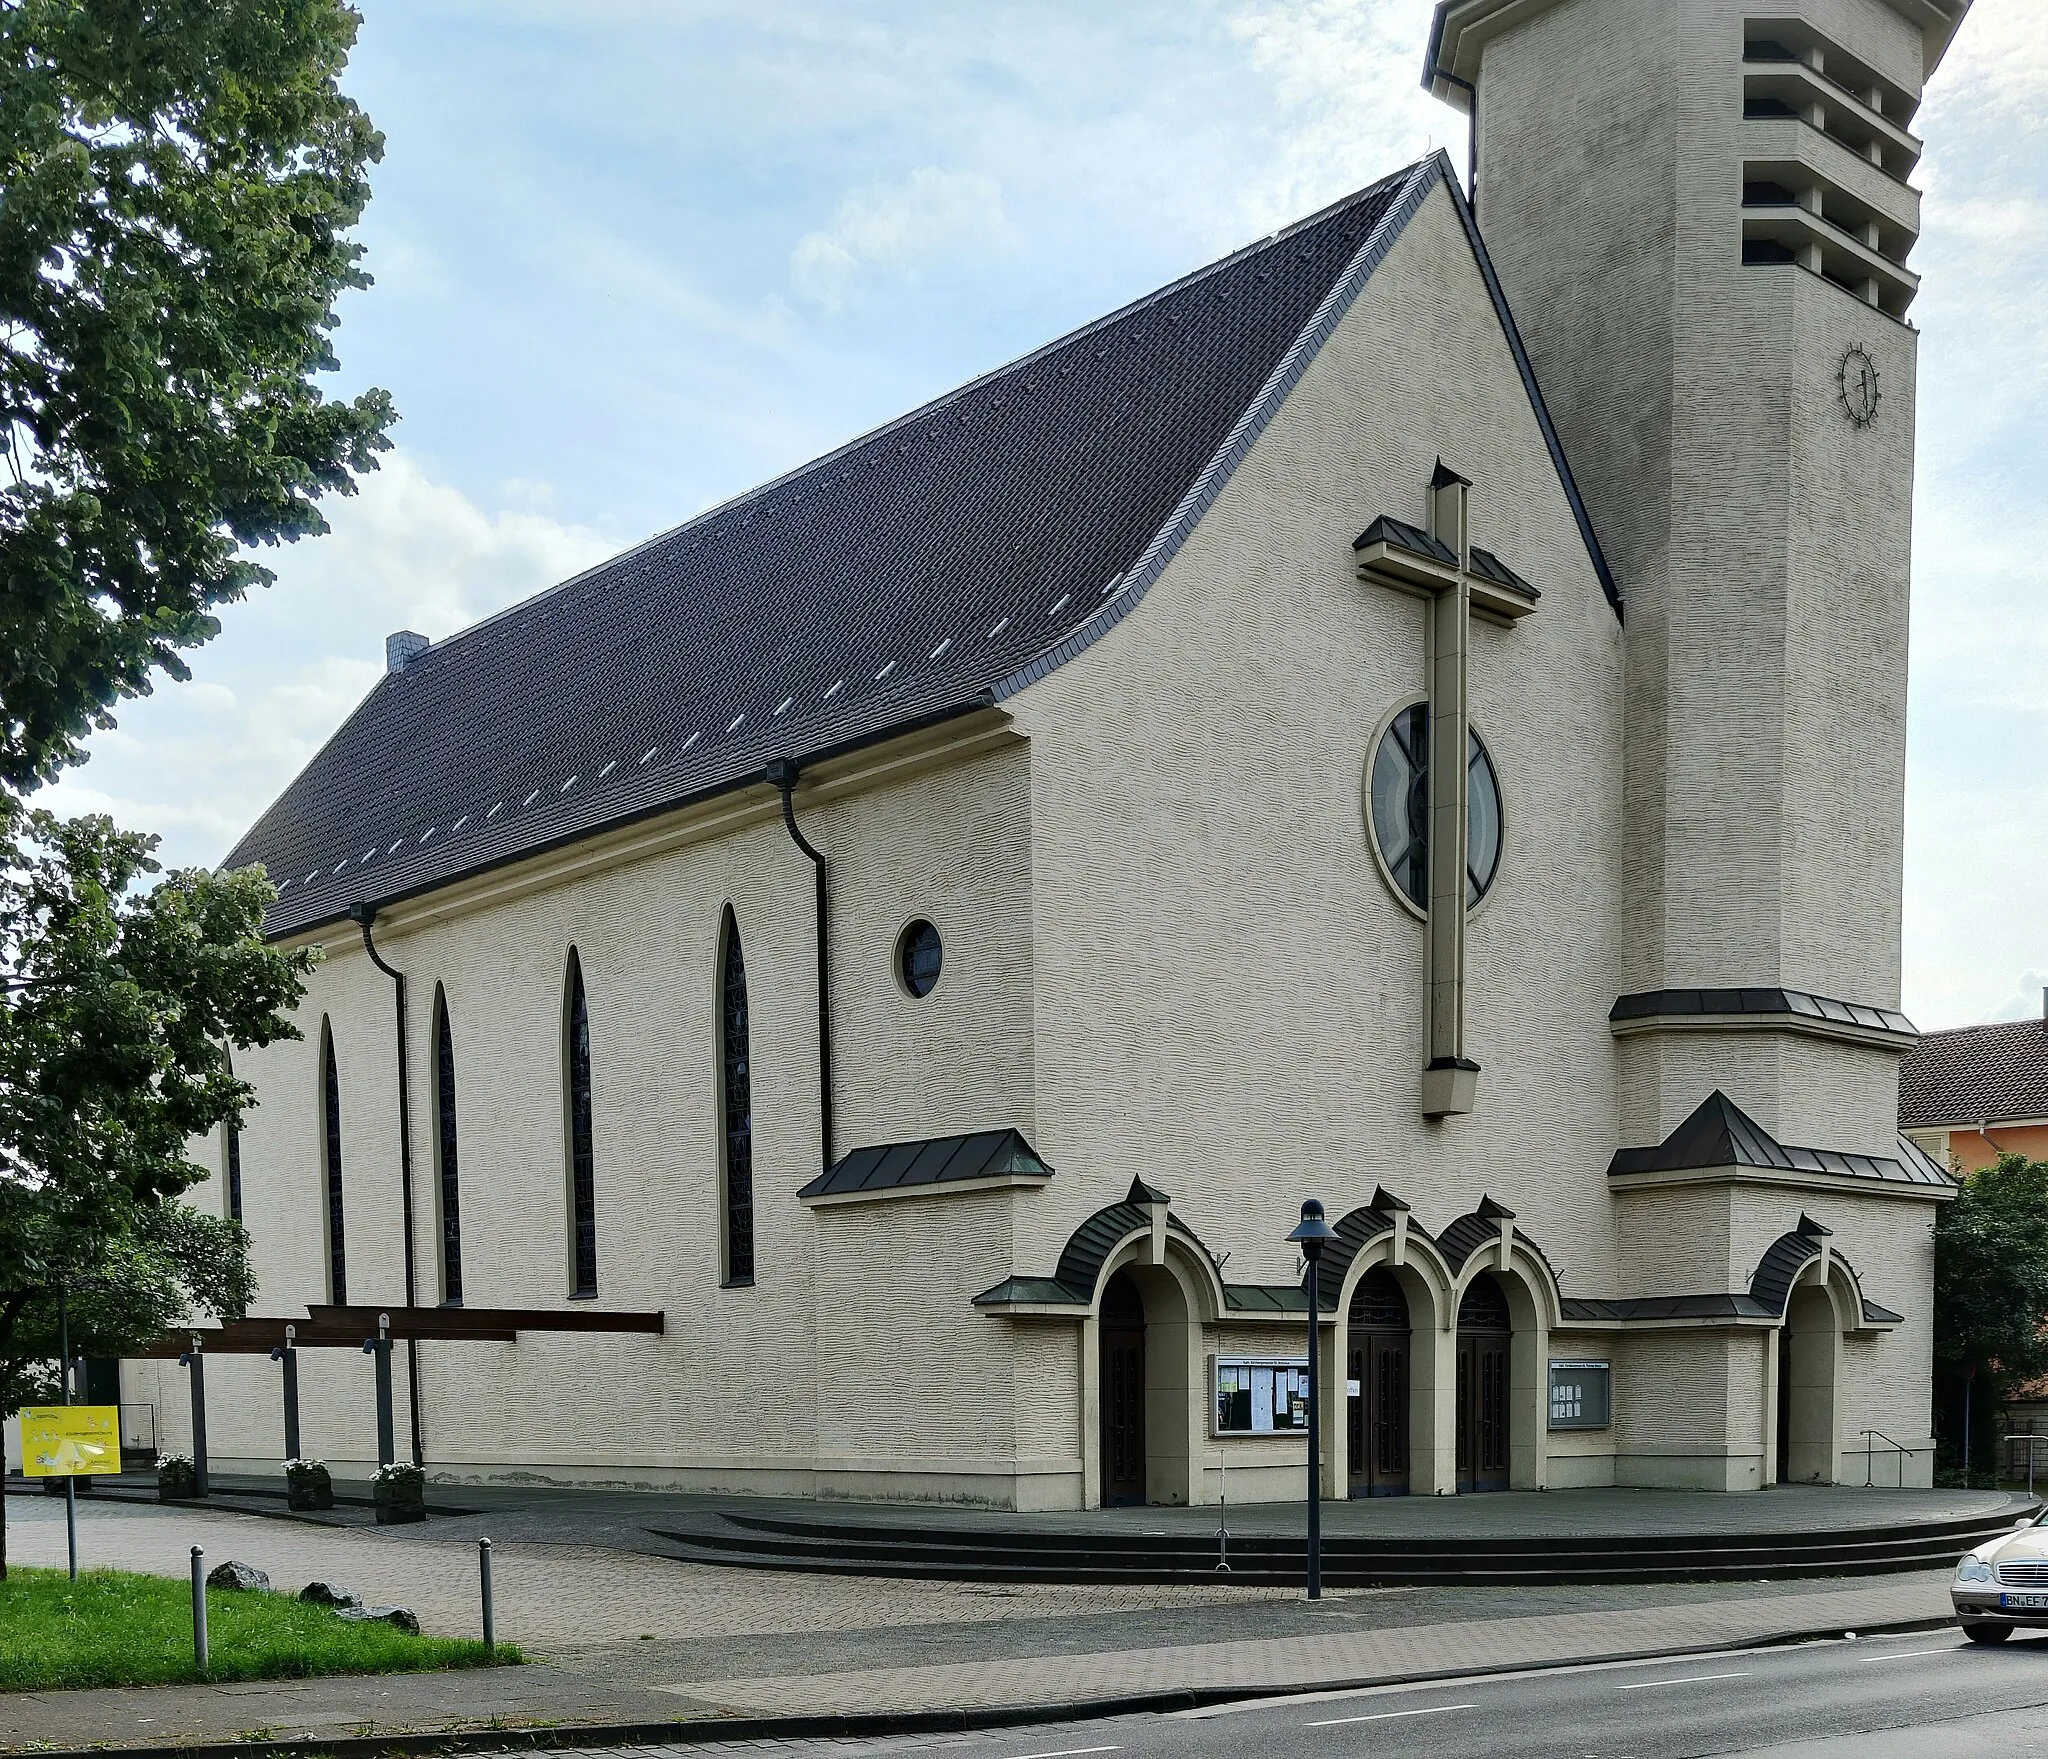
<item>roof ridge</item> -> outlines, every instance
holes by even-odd
[[[978,375],[779,474],[728,497],[568,577],[442,638],[429,649],[443,649],[568,590],[601,570],[613,567],[653,546],[742,508],[892,433],[908,427],[981,388],[1183,290],[1379,194],[1415,174],[1433,155],[1421,159],[1261,238],[1240,247]]]

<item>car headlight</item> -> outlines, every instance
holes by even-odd
[[[1989,1582],[1995,1580],[1995,1573],[1992,1564],[1987,1560],[1973,1553],[1963,1557],[1957,1566],[1956,1579],[1963,1582]]]

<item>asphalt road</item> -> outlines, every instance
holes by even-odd
[[[1874,1640],[1830,1642],[1660,1661],[1497,1676],[1445,1684],[1264,1700],[1170,1715],[1130,1717],[956,1736],[914,1736],[870,1742],[774,1743],[777,1753],[851,1759],[898,1754],[970,1759],[1144,1759],[1153,1755],[1240,1759],[1279,1754],[1310,1759],[1698,1759],[1711,1755],[1745,1755],[1752,1759],[2016,1759],[2048,1754],[2048,1635],[2017,1636],[2001,1648],[1979,1648],[1946,1631]]]

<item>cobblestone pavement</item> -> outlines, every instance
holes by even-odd
[[[529,1543],[494,1544],[495,1625],[502,1638],[533,1646],[669,1639],[691,1640],[1100,1615],[1143,1609],[1287,1600],[1287,1589],[1210,1586],[1003,1585],[818,1576],[719,1568],[631,1552]],[[184,1576],[192,1544],[204,1546],[210,1564],[233,1557],[254,1564],[289,1592],[316,1578],[344,1582],[374,1601],[409,1604],[429,1632],[466,1636],[479,1630],[478,1565],[473,1540],[436,1537],[437,1523],[405,1528],[343,1528],[190,1509],[110,1502],[80,1506],[80,1564]],[[62,1567],[65,1557],[63,1503],[40,1496],[8,1497],[9,1558],[24,1564]]]
[[[672,1689],[686,1698],[758,1714],[881,1713],[945,1706],[1025,1706],[1045,1704],[1050,1692],[1070,1702],[1193,1690],[1254,1692],[1377,1678],[1401,1678],[1459,1669],[1539,1666],[1571,1660],[1650,1653],[1678,1647],[1735,1645],[1818,1628],[1887,1625],[1947,1615],[1949,1571],[1894,1577],[1850,1589],[1518,1618],[1489,1617],[1448,1624],[1290,1634],[1284,1638],[1201,1643],[1050,1658],[1032,1657],[677,1683]]]

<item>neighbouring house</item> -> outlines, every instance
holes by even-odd
[[[2018,1153],[2035,1160],[2048,1159],[2048,991],[2044,991],[2043,1017],[1927,1032],[1903,1060],[1900,1072],[1900,1130],[1937,1162],[1967,1174],[1995,1163],[2002,1153]]]

